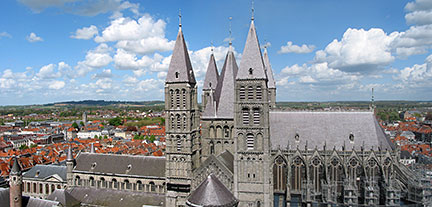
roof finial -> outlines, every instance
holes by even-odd
[[[229,17],[229,44],[231,47],[232,43],[232,17]]]
[[[182,18],[181,13],[181,9],[179,9],[179,16],[178,14],[179,18],[179,27],[181,28],[182,27],[181,18]]]
[[[251,20],[254,21],[254,0],[252,0],[252,5],[251,9],[252,15],[251,16]]]
[[[373,111],[375,107],[374,102],[374,88],[372,88],[372,94],[371,101],[372,107],[371,105]]]
[[[211,52],[213,55],[214,48],[213,41],[209,42],[211,43]]]

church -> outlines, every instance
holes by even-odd
[[[256,28],[252,17],[241,60],[238,66],[230,43],[223,67],[219,75],[214,55],[210,56],[202,91],[202,112],[198,104],[198,88],[180,24],[165,84],[166,138],[167,142],[165,166],[166,187],[165,206],[224,206],[259,207],[313,206],[321,204],[355,206],[359,205],[374,206],[380,205],[391,206],[401,206],[401,201],[416,203],[421,202],[422,189],[420,183],[412,176],[412,172],[399,162],[399,150],[387,137],[375,117],[373,109],[365,111],[283,111],[276,108],[276,86],[267,50],[262,51],[259,43]],[[217,192],[225,193],[219,196]]]

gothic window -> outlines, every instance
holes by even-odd
[[[183,102],[183,108],[186,108],[186,90],[184,89],[182,90]]]
[[[174,129],[175,125],[175,122],[174,115],[171,115],[171,127],[170,125],[171,129]]]
[[[320,192],[321,190],[321,180],[324,179],[323,172],[323,168],[321,162],[321,161],[318,157],[314,157],[311,162],[310,165],[310,177],[312,181],[313,185],[313,190],[315,190],[315,192]]]
[[[240,100],[244,100],[245,99],[245,95],[246,91],[245,93],[245,88],[246,87],[242,86],[240,88],[240,94],[239,92]]]
[[[183,114],[183,130],[186,130],[187,124],[187,118],[185,114]]]
[[[306,179],[306,170],[305,165],[303,161],[300,157],[296,157],[293,161],[291,173],[292,173],[291,180],[291,186],[293,191],[295,191],[299,192],[302,188],[303,181],[307,180]]]
[[[230,136],[230,130],[228,126],[224,126],[224,136],[225,138],[229,138]]]
[[[261,86],[257,86],[256,91],[257,100],[261,100],[262,98],[262,91]]]
[[[253,150],[254,148],[254,135],[252,134],[247,134],[247,149],[249,150]]]
[[[180,106],[180,92],[177,88],[176,93],[176,107],[179,108]]]
[[[181,119],[179,114],[176,115],[177,121],[177,129],[180,130],[181,128]]]
[[[177,138],[177,151],[181,151],[181,142],[182,142],[180,137],[178,134],[176,138]]]
[[[253,119],[254,125],[259,125],[260,123],[260,109],[258,108],[254,108],[253,111]]]
[[[242,111],[242,115],[243,125],[249,125],[249,109],[247,108],[243,108]]]
[[[251,86],[249,86],[248,91],[248,100],[253,100],[254,96],[253,91],[253,87]]]
[[[221,126],[217,126],[216,129],[216,137],[218,138],[222,138],[223,134],[222,133],[222,127]]]
[[[286,191],[286,187],[287,169],[287,165],[284,159],[280,156],[278,156],[275,160],[275,162],[273,166],[273,179],[274,191],[277,193],[283,193]]]

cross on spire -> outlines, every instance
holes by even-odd
[[[213,41],[211,41],[211,51],[213,54],[214,48]]]
[[[252,12],[251,19],[253,22],[254,18],[254,0],[252,0],[252,4],[251,11]]]
[[[181,18],[182,18],[181,13],[181,9],[179,9],[179,15],[178,13],[179,19],[179,27],[182,27]]]
[[[229,45],[232,45],[232,17],[229,17]]]

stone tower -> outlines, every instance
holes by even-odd
[[[234,191],[235,195],[240,201],[239,206],[273,206],[272,201],[272,194],[271,181],[272,175],[269,169],[270,164],[269,117],[269,98],[268,79],[257,36],[253,18],[252,19],[235,84],[235,109],[234,126],[235,140],[234,177]]]
[[[166,177],[167,181],[166,206],[184,206],[190,191],[193,170],[198,167],[200,159],[199,116],[199,109],[197,99],[197,86],[185,41],[183,36],[181,24],[179,30],[168,71],[165,86],[165,102],[166,124]]]
[[[69,187],[73,186],[73,172],[72,172],[75,165],[75,161],[73,157],[72,150],[72,146],[69,146],[67,153],[66,165],[67,167],[67,184]]]
[[[83,112],[82,117],[82,121],[84,124],[84,126],[87,126],[87,121],[88,121],[87,117],[87,113],[85,112]]]
[[[212,53],[210,57],[209,63],[207,69],[206,75],[204,81],[202,92],[202,107],[205,108],[210,100],[214,101],[213,97],[218,83],[219,76],[215,60],[213,53]]]
[[[272,70],[268,54],[267,49],[267,47],[264,48],[264,53],[263,55],[266,72],[268,79],[268,85],[269,95],[270,107],[271,109],[276,107],[276,86]]]
[[[10,174],[10,179],[9,183],[10,187],[10,207],[21,207],[22,205],[22,175],[20,167],[18,163],[18,160],[15,156],[13,159],[13,165]]]

